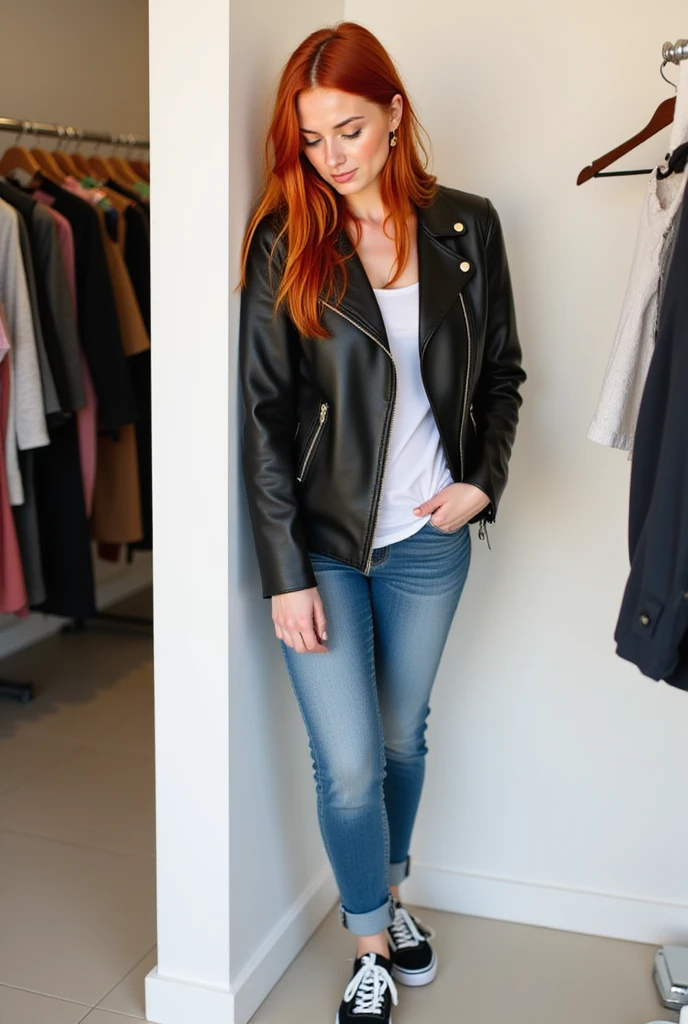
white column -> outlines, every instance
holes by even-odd
[[[155,663],[157,834],[158,966],[146,979],[147,1018],[164,1024],[228,1024],[234,1020],[229,958],[228,596],[228,348],[229,0],[150,0],[151,169],[152,179],[152,271]]]

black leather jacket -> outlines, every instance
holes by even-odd
[[[243,470],[251,520],[265,598],[317,585],[307,551],[324,553],[366,572],[369,568],[395,406],[396,376],[381,313],[361,261],[355,254],[348,264],[348,287],[340,307],[323,303],[323,322],[333,335],[328,341],[301,337],[283,307],[274,318],[274,297],[285,250],[278,247],[270,278],[269,256],[277,229],[275,216],[264,218],[251,241],[240,318],[240,375],[244,401]],[[493,521],[504,489],[521,400],[518,387],[524,380],[507,259],[498,215],[488,199],[440,186],[431,206],[418,210],[418,234],[421,374],[453,478],[484,490],[492,503],[477,519]],[[339,251],[351,252],[352,244],[342,232]]]

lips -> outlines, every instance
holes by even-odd
[[[355,169],[342,175],[332,175],[333,179],[338,182],[343,182],[349,180],[355,172]]]

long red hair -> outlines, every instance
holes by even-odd
[[[248,249],[258,224],[267,215],[280,211],[285,219],[277,239],[286,238],[287,252],[274,309],[284,303],[293,322],[302,335],[318,338],[330,337],[319,318],[319,296],[324,292],[336,305],[345,293],[347,280],[346,259],[335,247],[339,234],[350,227],[360,242],[360,227],[354,220],[343,197],[321,178],[302,151],[296,103],[299,92],[316,87],[335,89],[360,96],[386,109],[397,92],[403,97],[403,109],[396,142],[381,172],[381,198],[393,225],[397,256],[392,284],[404,270],[410,251],[411,240],[407,222],[413,205],[428,206],[436,192],[436,178],[427,172],[428,154],[421,137],[421,127],[393,61],[378,39],[360,24],[347,22],[318,30],[305,39],[287,61],[279,81],[273,114],[266,141],[264,180],[260,201],[251,219],[243,241],[240,288],[245,286]]]

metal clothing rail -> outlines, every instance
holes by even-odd
[[[13,132],[19,135],[26,134],[30,135],[56,137],[68,142],[93,142],[116,147],[125,146],[134,149],[150,149],[149,139],[131,134],[117,134],[91,131],[64,125],[0,117],[0,131]],[[0,678],[0,697],[13,697],[23,702],[31,701],[35,695],[32,683],[19,683]],[[152,626],[152,620],[98,613],[96,617],[130,625]],[[84,623],[80,620],[71,628],[84,629]],[[68,624],[64,631],[71,629]]]
[[[682,60],[688,59],[688,39],[680,39],[675,43],[667,42],[663,45],[662,52],[663,60],[667,63],[671,62],[677,64]]]
[[[0,117],[0,131],[11,131],[21,134],[34,134],[61,138],[66,141],[83,142],[93,142],[116,146],[128,146],[132,148],[150,148],[149,139],[131,134],[117,134],[91,131],[64,125]]]
[[[664,68],[669,62],[677,65],[682,61],[688,59],[688,39],[680,39],[673,43],[669,41],[664,43],[662,49],[662,56],[663,60],[660,70],[660,74],[669,84],[673,84],[664,74]],[[646,168],[635,170],[599,171],[592,176],[596,178],[629,176],[640,175],[647,175],[652,173],[652,168]]]

